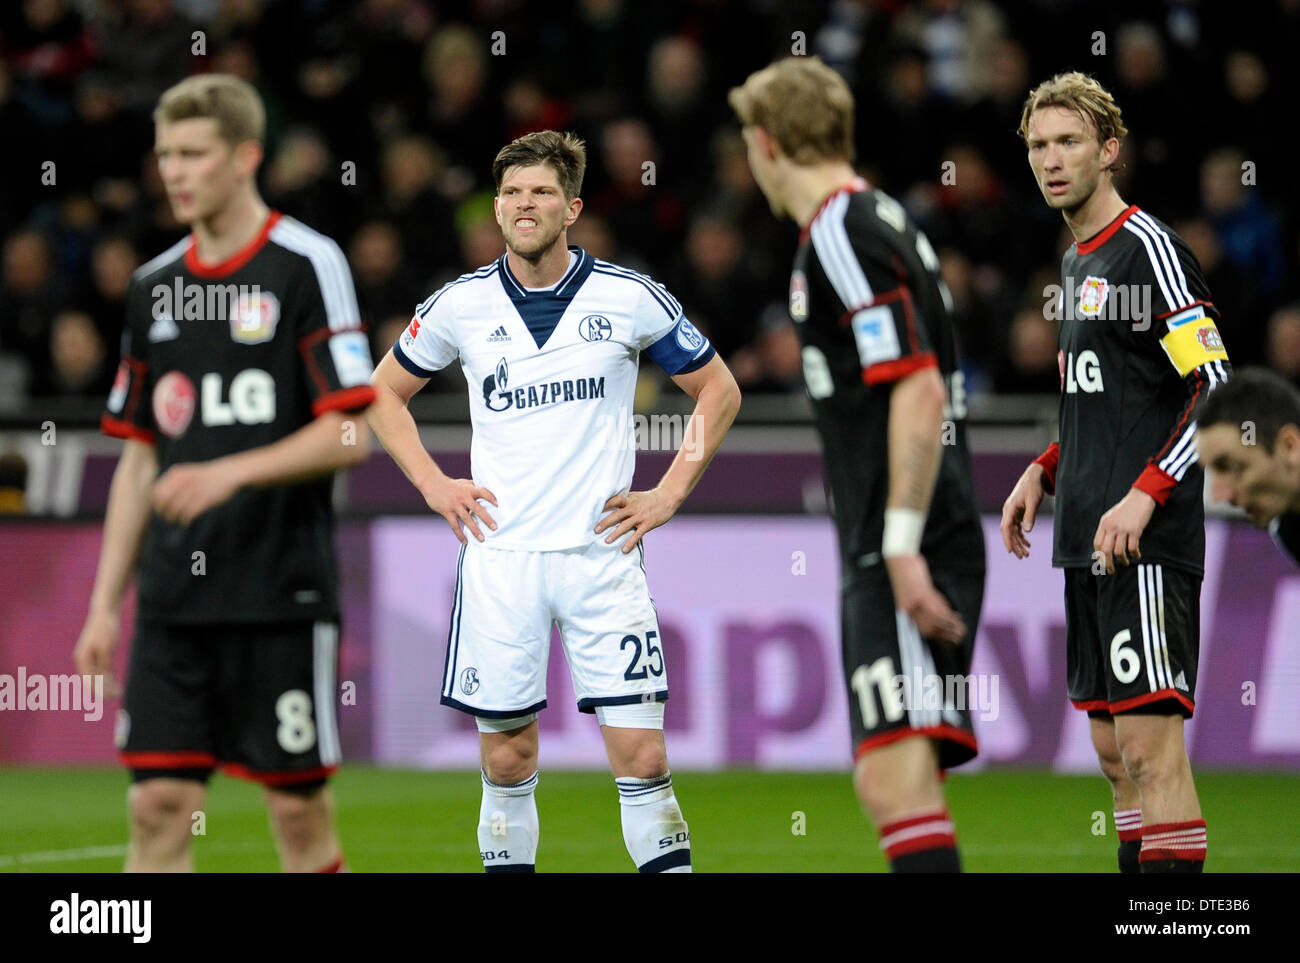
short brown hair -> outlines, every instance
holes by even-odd
[[[1121,140],[1128,132],[1121,118],[1121,112],[1112,95],[1096,79],[1076,71],[1057,74],[1031,91],[1024,105],[1019,133],[1023,141],[1028,142],[1028,129],[1031,116],[1036,110],[1052,107],[1060,107],[1073,112],[1096,130],[1100,146],[1113,137]]]
[[[260,96],[254,87],[245,80],[230,74],[202,74],[189,77],[164,91],[153,114],[156,125],[197,118],[209,118],[217,121],[220,136],[233,146],[246,141],[264,142],[266,121],[265,109]]]
[[[829,160],[853,161],[854,98],[845,80],[818,57],[797,56],[784,59],[750,75],[743,84],[729,91],[728,101],[744,126],[759,126],[771,135],[783,153],[800,165]]]
[[[521,136],[502,148],[495,157],[492,167],[495,190],[499,194],[506,170],[518,166],[533,166],[543,164],[551,167],[555,172],[567,200],[577,197],[581,191],[586,165],[586,147],[584,142],[574,134],[545,130]]]

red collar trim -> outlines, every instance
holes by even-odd
[[[863,177],[854,177],[852,181],[832,191],[821,203],[806,227],[803,228],[800,234],[800,243],[806,243],[810,236],[811,228],[827,207],[838,195],[845,192],[854,193],[865,191],[872,187]]]
[[[1123,225],[1128,218],[1139,209],[1136,205],[1129,205],[1125,211],[1111,222],[1100,232],[1084,242],[1076,242],[1076,250],[1079,255],[1086,255],[1092,253],[1109,240]]]
[[[185,252],[184,261],[188,270],[197,276],[205,278],[217,278],[227,276],[247,264],[267,242],[270,232],[281,217],[280,212],[272,210],[258,234],[243,248],[222,262],[215,264],[205,264],[201,262],[197,253],[197,237],[192,233],[190,237],[190,245]]]

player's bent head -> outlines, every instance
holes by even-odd
[[[547,166],[554,171],[566,201],[579,197],[585,173],[587,152],[585,142],[573,134],[548,130],[531,133],[517,138],[498,152],[492,166],[495,191],[499,195],[507,172],[518,167]]]
[[[743,126],[762,129],[783,155],[795,164],[803,166],[836,161],[852,162],[854,158],[853,132],[854,98],[845,80],[818,57],[797,56],[780,60],[750,75],[743,84],[730,90],[728,101]]]
[[[1210,471],[1212,498],[1245,508],[1255,523],[1262,525],[1283,512],[1297,509],[1300,498],[1300,391],[1275,373],[1258,367],[1236,370],[1227,382],[1213,390],[1197,411],[1197,444],[1199,461]]]

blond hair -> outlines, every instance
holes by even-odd
[[[1058,74],[1040,84],[1031,91],[1024,105],[1019,131],[1021,138],[1027,143],[1030,118],[1035,111],[1051,107],[1060,107],[1075,113],[1097,132],[1099,145],[1103,145],[1111,138],[1122,139],[1128,132],[1121,118],[1121,112],[1112,95],[1098,81],[1087,75],[1076,71]]]
[[[761,127],[773,138],[782,152],[798,165],[837,160],[853,161],[854,98],[845,80],[816,56],[784,58],[750,75],[743,84],[729,91],[728,101],[743,125]]]
[[[230,74],[203,74],[189,77],[164,91],[153,114],[156,125],[197,118],[216,119],[220,137],[233,146],[249,140],[264,143],[266,120],[265,109],[260,96],[254,87],[245,80]]]
[[[567,200],[577,197],[581,190],[586,164],[586,147],[584,142],[574,134],[545,130],[521,136],[502,148],[495,157],[492,167],[495,190],[499,194],[505,172],[512,167],[524,167],[545,164],[554,170]]]

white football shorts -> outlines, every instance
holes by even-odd
[[[648,589],[641,546],[626,555],[617,544],[606,546],[602,536],[585,547],[556,551],[518,551],[485,547],[473,540],[461,548],[440,702],[486,720],[525,718],[546,706],[546,676],[553,625],[558,624],[579,710],[601,716],[601,723],[662,729],[662,703],[667,697],[666,669],[656,610]],[[611,707],[645,707],[635,721],[606,721],[621,715]]]

